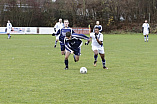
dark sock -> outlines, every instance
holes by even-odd
[[[67,69],[68,67],[68,60],[65,60],[65,65]]]
[[[105,65],[105,61],[106,63],[105,59],[102,59],[102,63],[104,67]]]
[[[94,55],[95,62],[96,60],[97,62],[97,59],[98,55]]]
[[[73,55],[74,59],[75,63],[76,62],[75,55]]]

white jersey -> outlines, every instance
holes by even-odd
[[[101,47],[103,47],[103,45],[100,45],[97,41],[95,37],[95,33],[90,33],[90,37],[92,38],[92,46]],[[98,40],[103,42],[103,34],[99,32],[99,34],[97,36]]]
[[[12,24],[11,23],[7,23],[7,30],[11,30],[12,26]]]
[[[10,33],[12,28],[12,24],[11,23],[7,23],[7,33]]]
[[[100,45],[97,41],[95,37],[95,33],[90,33],[90,37],[92,38],[92,42],[91,46],[92,44],[92,49],[93,51],[97,50],[98,52],[99,53],[104,54],[104,49],[103,45]],[[103,42],[103,34],[99,32],[99,34],[97,36],[98,40]]]
[[[58,30],[63,28],[64,26],[64,24],[59,22],[57,22],[54,27],[54,29],[55,27],[57,32]]]
[[[144,28],[143,31],[148,31],[149,33],[149,29],[148,28],[150,27],[148,23],[143,23],[142,27]]]

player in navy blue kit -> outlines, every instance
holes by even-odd
[[[52,34],[53,36],[56,35],[60,35],[59,38],[61,49],[61,54],[64,55],[65,53],[65,48],[64,39],[66,35],[67,31],[68,32],[72,33],[70,34],[75,33],[72,29],[73,28],[68,27],[69,23],[69,21],[68,20],[64,20],[64,27],[63,28],[58,30],[56,34]]]
[[[79,57],[81,53],[81,49],[82,43],[81,39],[84,39],[89,41],[85,44],[89,43],[90,40],[91,39],[83,34],[75,34],[77,33],[71,34],[71,32],[68,32],[67,31],[66,36],[64,39],[65,47],[66,51],[65,56],[65,67],[66,65],[65,70],[69,69],[68,68],[68,58],[70,54],[74,54],[74,60],[75,62],[79,61]]]

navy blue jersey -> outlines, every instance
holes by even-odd
[[[56,34],[57,35],[61,34],[60,35],[59,38],[60,42],[63,42],[64,40],[65,35],[66,37],[66,32],[70,32],[72,33],[70,34],[75,33],[72,29],[73,28],[67,27],[68,28],[63,27],[63,28],[58,30]]]
[[[77,51],[78,49],[79,48],[80,48],[82,44],[82,40],[81,39],[89,40],[90,38],[86,36],[83,34],[78,34],[74,33],[73,35],[72,33],[72,36],[70,40],[65,37],[64,40],[64,42],[66,50],[71,51],[69,52],[73,51]]]

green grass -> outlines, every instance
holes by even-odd
[[[93,67],[93,53],[91,49],[91,45],[86,46],[83,44],[81,51],[82,54],[78,63],[74,63],[72,55],[69,58],[69,70],[64,70],[64,56],[61,55],[60,48],[59,44],[57,44],[57,48],[53,48],[55,37],[48,35],[12,35],[12,39],[7,39],[7,35],[0,35],[0,104],[24,103],[33,104],[77,104],[156,104],[157,102],[156,98],[157,98],[157,55],[156,56],[157,50],[157,35],[149,35],[149,42],[144,42],[143,36],[139,34],[135,35],[111,35],[104,35],[104,43],[106,58],[106,65],[110,70],[106,70],[102,69],[102,65],[101,60],[99,55],[98,60],[97,67]],[[79,68],[85,66],[88,70],[88,74],[79,74]]]

